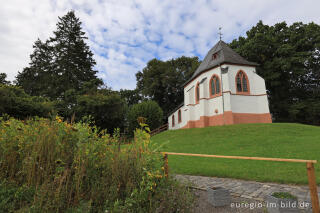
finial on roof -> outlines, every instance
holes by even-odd
[[[221,31],[222,27],[219,27],[219,34],[218,32],[220,39],[221,42],[222,35],[223,35]]]

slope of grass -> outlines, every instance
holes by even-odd
[[[300,124],[276,123],[271,124],[245,124],[199,128],[167,131],[151,137],[153,142],[162,145],[161,151],[188,153],[242,156],[259,157],[268,157],[319,160],[315,165],[317,180],[318,184],[320,181],[320,127]],[[285,183],[294,183],[303,184],[307,183],[307,175],[305,163],[272,162],[263,161],[243,160],[208,158],[181,156],[169,156],[169,165],[171,172],[185,174],[236,178],[260,181],[265,181]]]

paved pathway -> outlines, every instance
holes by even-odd
[[[230,190],[231,195],[235,197],[239,197],[248,199],[252,199],[260,201],[263,201],[266,195],[269,195],[274,192],[288,192],[296,196],[299,202],[307,202],[311,203],[310,195],[308,186],[294,185],[281,184],[271,183],[262,183],[253,181],[249,181],[234,179],[226,178],[208,177],[200,176],[180,175],[176,175],[176,178],[181,181],[191,182],[191,184],[195,187],[205,190],[209,187],[216,187],[220,186]],[[318,187],[319,198],[320,196],[320,187]]]

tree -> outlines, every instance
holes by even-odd
[[[93,70],[93,68],[96,63],[93,58],[93,54],[85,42],[87,38],[81,28],[81,23],[75,15],[74,11],[70,11],[64,16],[59,18],[56,31],[54,31],[54,36],[49,39],[45,42],[41,42],[38,38],[34,45],[34,51],[30,57],[31,61],[28,67],[24,68],[22,72],[18,74],[17,79],[18,85],[22,86],[28,94],[46,96],[52,99],[63,98],[66,91],[73,89],[77,91],[81,90],[87,82],[95,82],[97,87],[101,85],[102,81],[96,77],[97,71]]]
[[[112,133],[115,128],[123,129],[125,124],[126,106],[125,102],[118,94],[114,93],[107,95],[98,92],[97,94],[81,95],[77,96],[76,104],[74,107],[74,113],[78,121],[85,116],[92,116],[93,120],[94,120],[96,125],[101,129],[107,129],[109,133]]]
[[[7,76],[7,74],[5,73],[0,73],[0,84],[11,84],[9,83],[11,82],[6,80]]]
[[[51,115],[56,114],[53,107],[53,103],[46,99],[46,98],[34,96],[30,96],[24,92],[22,88],[16,87],[18,86],[0,84],[0,117],[6,114],[13,117],[20,119],[24,119],[28,117],[34,116],[43,117],[48,117]]]
[[[273,26],[264,25],[261,21],[247,32],[247,38],[240,37],[229,45],[241,55],[250,60],[260,64],[256,72],[266,80],[266,85],[269,97],[271,113],[276,121],[290,121],[314,124],[319,124],[319,115],[313,118],[308,117],[317,114],[316,106],[319,106],[320,76],[320,26],[314,23],[305,24],[301,23],[293,23],[290,27],[284,22],[276,24]]]
[[[93,68],[96,63],[93,58],[93,54],[90,50],[89,46],[84,42],[87,38],[81,28],[81,23],[77,17],[75,16],[74,11],[71,11],[61,18],[59,16],[59,21],[57,24],[57,29],[54,33],[54,37],[49,40],[53,45],[53,49],[55,56],[53,65],[57,76],[58,76],[58,81],[61,85],[58,90],[58,94],[62,94],[69,89],[80,90],[83,86],[84,83],[97,79],[96,75],[97,71],[93,70]],[[102,83],[97,81],[98,85]]]
[[[156,101],[161,107],[164,113],[164,120],[166,120],[166,115],[177,106],[184,100],[183,93],[183,85],[186,81],[190,79],[192,75],[200,63],[197,57],[188,57],[182,56],[182,57],[170,60],[165,62],[160,60],[154,59],[150,60],[145,68],[141,71],[136,74],[137,82],[137,89],[144,95],[152,100]]]
[[[56,89],[58,86],[57,76],[55,74],[52,68],[53,60],[53,51],[51,46],[49,42],[42,42],[39,38],[33,46],[33,52],[30,56],[30,60],[29,67],[24,68],[23,71],[18,73],[17,78],[17,85],[22,87],[26,93],[32,96],[39,96],[52,97],[52,98],[57,96]]]
[[[131,106],[140,102],[144,99],[143,98],[141,94],[138,89],[130,90],[124,89],[120,89],[119,93],[121,97],[125,100],[128,106]]]
[[[77,122],[81,120],[85,117],[91,116],[92,121],[94,121],[96,126],[102,129],[107,129],[109,133],[112,133],[115,128],[119,128],[123,131],[125,127],[127,111],[127,105],[125,100],[120,96],[118,92],[113,91],[108,88],[103,88],[95,90],[91,89],[89,82],[87,90],[81,91],[80,92],[73,89],[66,91],[63,99],[55,101],[55,107],[59,115],[63,117],[64,119],[69,121],[73,119]]]
[[[128,116],[129,128],[129,133],[133,134],[134,130],[139,127],[138,118],[142,117],[146,119],[146,124],[148,124],[151,130],[152,130],[160,126],[162,122],[163,112],[159,105],[154,101],[146,101],[133,105],[129,110]]]

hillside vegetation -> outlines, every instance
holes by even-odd
[[[199,128],[167,131],[152,137],[152,142],[157,143],[162,145],[161,151],[188,153],[213,154],[222,155],[285,158],[318,160],[318,164],[315,165],[317,180],[320,183],[320,127],[300,124],[277,123],[271,124],[245,124]],[[260,181],[267,181],[285,183],[296,183],[303,184],[307,183],[306,163],[269,162],[264,161],[242,160],[192,157],[181,156],[169,156],[169,163],[170,171],[176,173],[198,175],[236,178]]]
[[[131,212],[188,212],[192,204],[192,196],[188,189],[172,179],[166,177],[163,167],[162,155],[151,154],[155,148],[150,145],[150,135],[141,129],[135,130],[134,141],[126,146],[119,149],[119,134],[110,135],[98,129],[90,123],[71,123],[63,122],[60,117],[49,119],[35,118],[22,121],[14,119],[5,120],[0,117],[0,212],[66,212],[70,213],[83,212],[110,212],[114,213]]]

